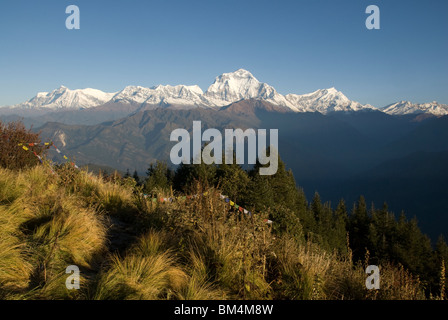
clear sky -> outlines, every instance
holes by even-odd
[[[91,87],[110,92],[118,91],[128,85],[153,86],[159,84],[197,84],[205,91],[217,75],[243,68],[249,70],[261,81],[274,86],[279,93],[308,93],[321,88],[335,87],[353,100],[381,107],[398,100],[409,100],[417,103],[435,101],[448,104],[448,0],[309,0],[305,1],[259,0],[161,0],[157,1],[49,0],[0,0],[0,106],[24,102],[40,91],[50,91],[62,85],[74,89]],[[381,13],[381,30],[369,30],[365,27],[366,7],[371,4],[378,5]],[[65,8],[73,3],[80,8],[80,30],[67,30]]]

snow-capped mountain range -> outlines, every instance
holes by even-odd
[[[217,77],[211,86],[204,93],[198,85],[189,86],[183,85],[172,86],[168,85],[160,85],[149,88],[138,86],[128,86],[118,92],[108,93],[92,88],[71,90],[63,86],[51,92],[41,92],[28,101],[9,107],[9,109],[38,109],[45,110],[82,109],[93,108],[108,103],[117,103],[141,106],[150,105],[163,107],[167,106],[184,107],[220,108],[241,100],[252,99],[262,100],[279,106],[286,107],[295,112],[319,112],[324,114],[341,111],[350,112],[365,110],[378,110],[394,115],[428,113],[439,115],[448,115],[448,106],[436,103],[420,104],[414,104],[404,101],[390,105],[381,110],[367,104],[363,105],[349,99],[341,92],[333,88],[323,89],[307,94],[291,94],[283,95],[279,93],[270,85],[260,82],[248,70],[240,69],[231,73],[225,73]]]
[[[63,86],[51,92],[40,92],[33,98],[23,103],[12,106],[10,108],[34,109],[36,108],[61,109],[81,109],[94,107],[103,104],[111,99],[114,95],[114,93],[108,93],[95,89],[88,88],[84,89],[71,90]]]
[[[381,111],[392,115],[415,114],[415,115],[424,113],[431,114],[438,116],[448,115],[448,105],[438,103],[434,101],[430,103],[414,104],[408,101],[402,101],[387,106]]]

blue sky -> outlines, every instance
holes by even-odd
[[[90,87],[110,92],[117,91],[128,85],[152,86],[159,84],[197,84],[205,91],[217,75],[243,68],[249,70],[261,81],[272,85],[281,93],[307,93],[322,88],[335,87],[347,95],[350,99],[380,107],[399,100],[448,103],[448,0],[415,1],[411,0],[343,0],[271,1],[261,0],[107,1],[45,0],[39,1],[1,0],[0,8],[0,106],[22,102],[32,97],[39,91],[50,91],[62,85],[73,89]],[[366,7],[372,3],[381,9],[381,30],[366,30]],[[78,5],[81,15],[81,30],[67,30],[65,8],[71,4]]]

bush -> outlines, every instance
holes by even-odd
[[[33,152],[42,157],[45,149],[43,146],[37,145],[30,147],[30,151],[25,150],[18,144],[25,143],[41,143],[39,133],[34,133],[26,128],[22,122],[18,121],[5,124],[0,121],[0,167],[6,168],[14,170],[27,168],[36,165],[39,161]]]

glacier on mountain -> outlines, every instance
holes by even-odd
[[[405,101],[392,104],[382,109],[378,109],[368,104],[363,104],[349,99],[341,92],[334,88],[320,89],[308,94],[292,94],[283,95],[277,92],[275,88],[256,79],[249,71],[242,69],[219,75],[204,93],[198,85],[158,85],[150,88],[139,86],[128,86],[119,92],[108,93],[95,89],[88,88],[84,89],[71,90],[63,86],[51,92],[40,92],[33,98],[23,103],[9,107],[15,109],[43,109],[52,110],[92,108],[108,103],[120,103],[133,105],[138,107],[147,105],[159,107],[173,106],[178,107],[186,106],[191,107],[214,108],[220,108],[241,100],[252,99],[265,101],[275,105],[289,108],[292,112],[318,112],[325,114],[332,112],[353,112],[365,110],[379,110],[392,115],[431,113],[437,115],[448,115],[448,106],[436,103],[415,104]]]
[[[64,86],[59,87],[51,92],[39,92],[35,97],[23,103],[12,106],[10,108],[34,109],[38,108],[55,109],[74,109],[91,108],[105,103],[111,99],[115,93],[108,93],[95,89],[90,88],[71,90]]]
[[[395,115],[401,115],[412,114],[416,115],[426,113],[432,114],[437,116],[441,116],[448,115],[448,105],[439,103],[435,101],[428,103],[414,104],[409,101],[402,101],[389,105],[382,109],[382,111],[388,114]]]

